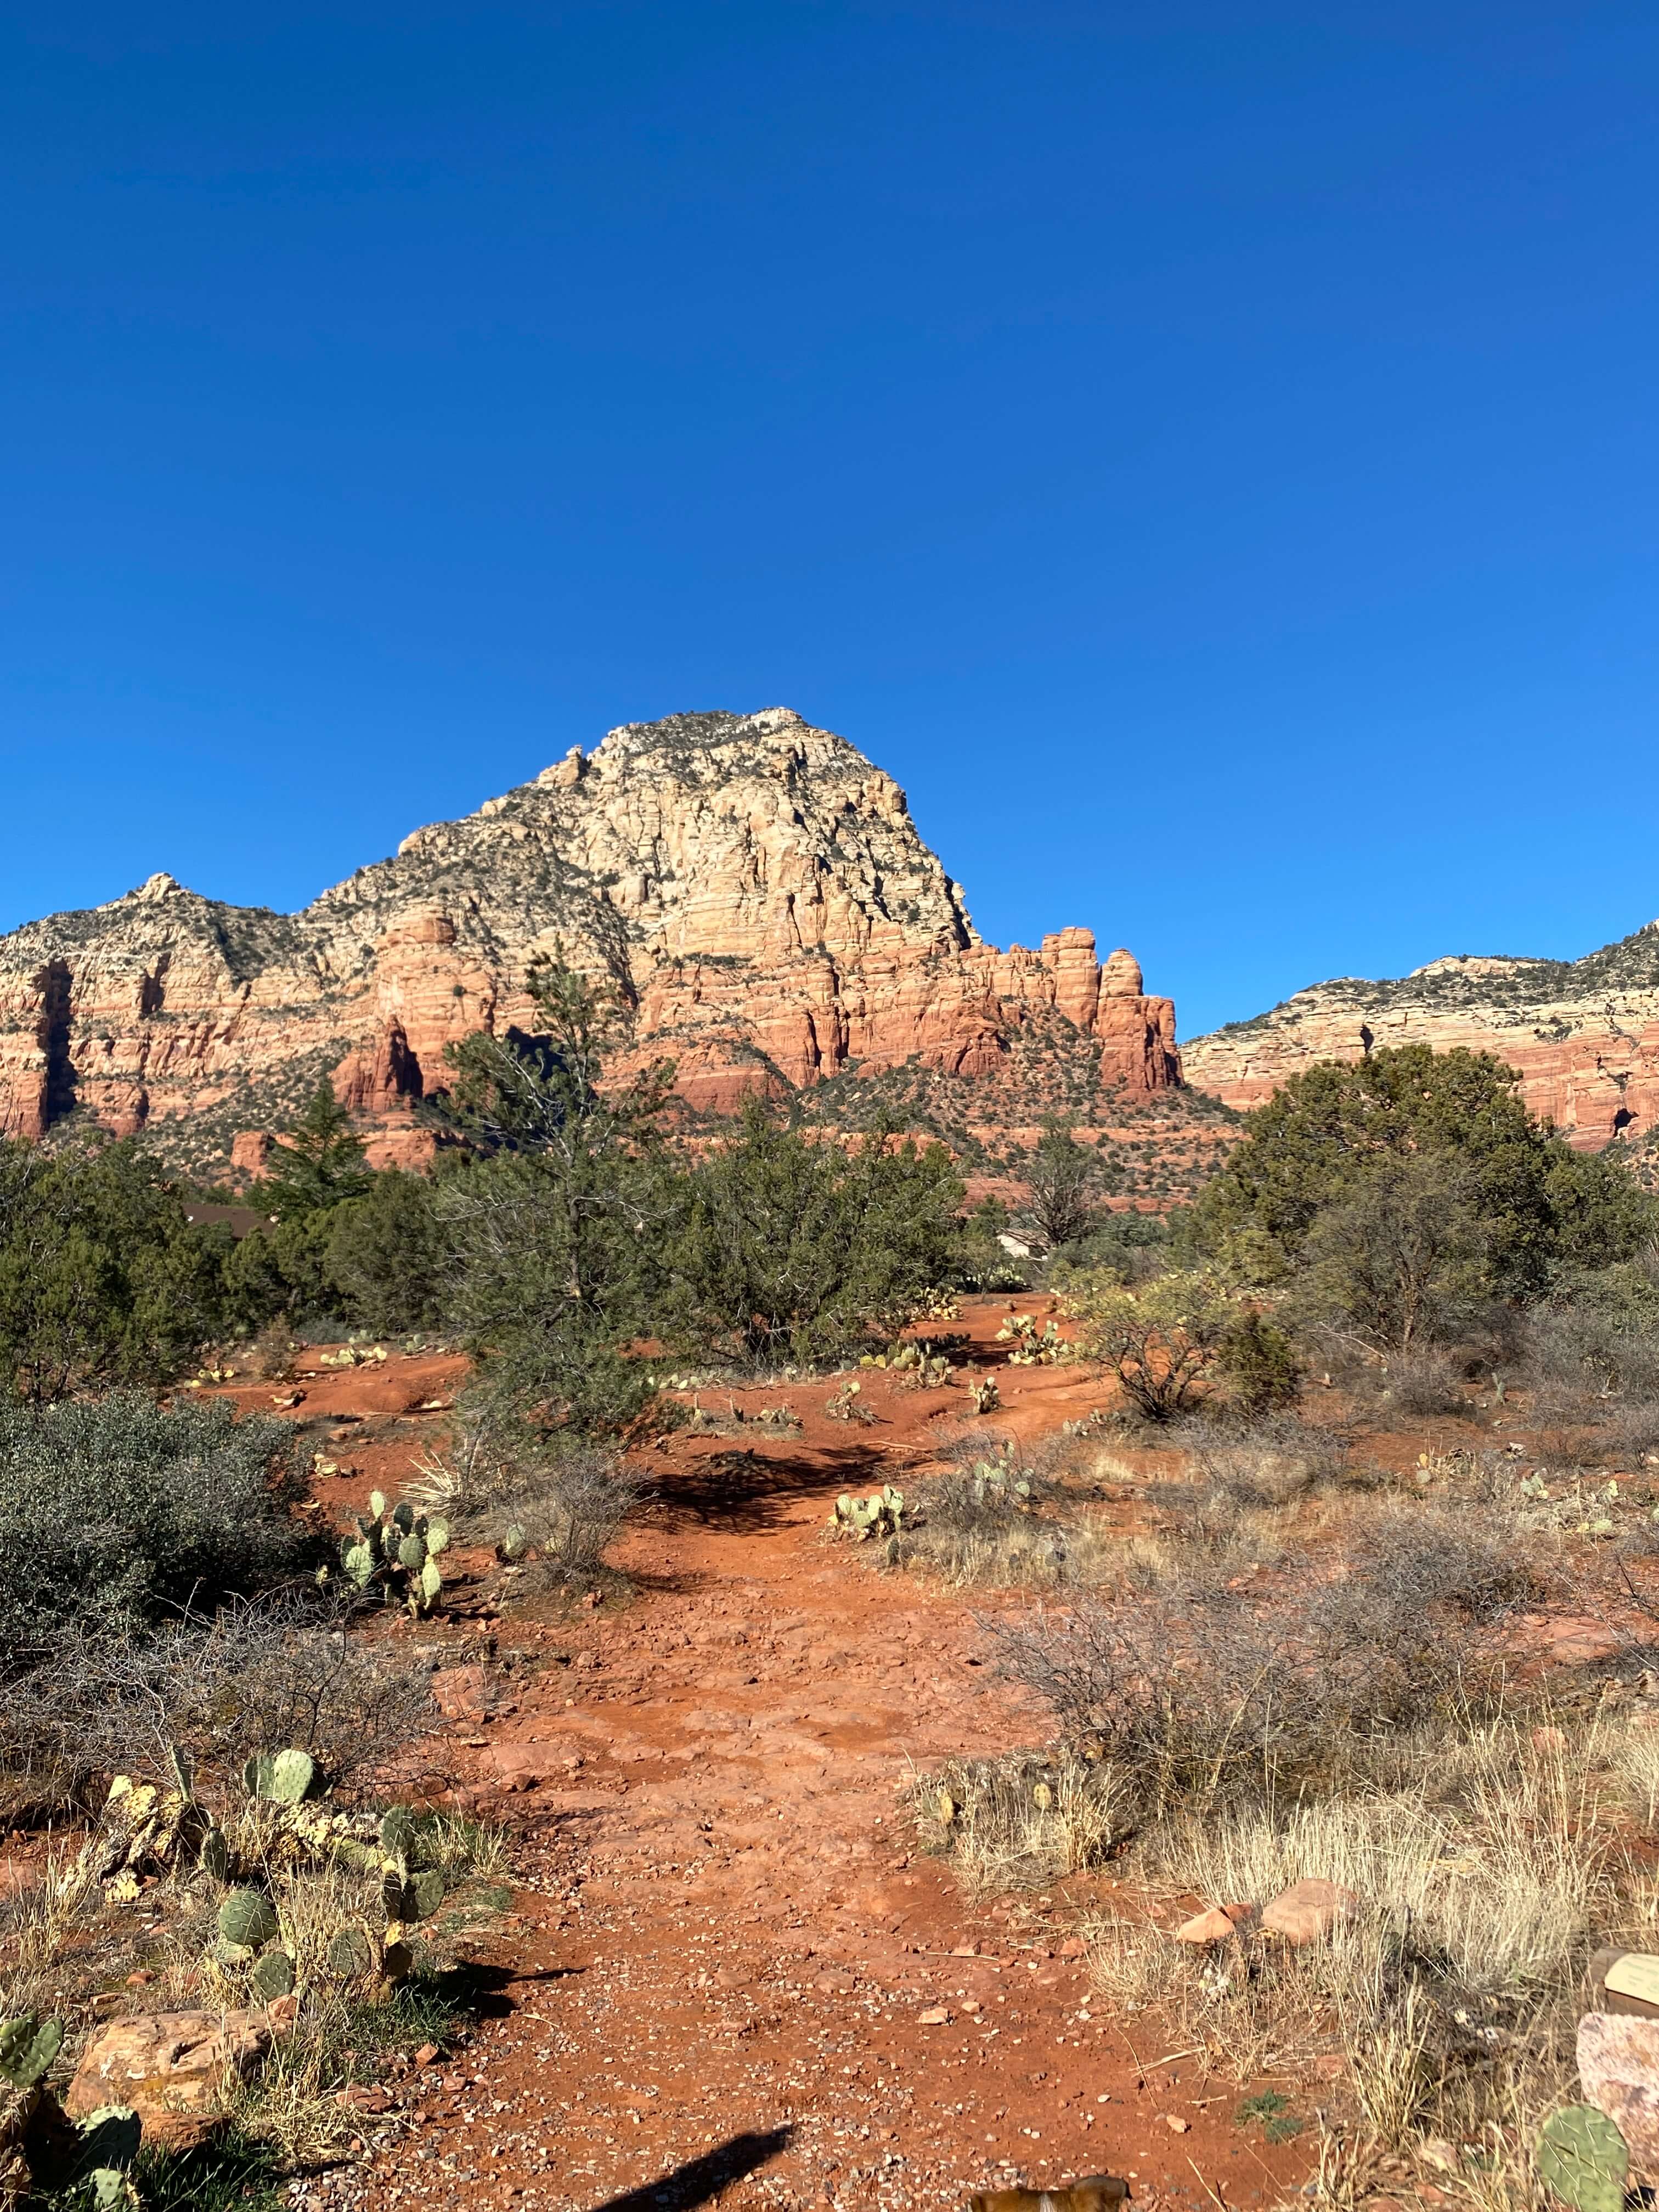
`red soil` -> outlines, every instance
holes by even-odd
[[[1271,2203],[1302,2177],[1315,2133],[1273,2148],[1232,2123],[1243,2087],[1201,2074],[1156,2021],[1092,2000],[1072,1929],[1077,1905],[1112,1891],[1104,1877],[1073,1878],[1037,1896],[968,1899],[947,1863],[916,1856],[902,1805],[910,1782],[946,1756],[1040,1743],[1043,1723],[996,1674],[982,1601],[875,1570],[850,1547],[824,1541],[823,1520],[836,1492],[903,1478],[965,1414],[963,1392],[922,1394],[866,1372],[869,1426],[826,1419],[824,1382],[736,1394],[744,1409],[787,1401],[805,1422],[799,1437],[684,1437],[641,1457],[658,1495],[617,1551],[634,1595],[539,1621],[513,1611],[498,1621],[499,1655],[522,1672],[457,1663],[437,1676],[451,1722],[435,1759],[454,1800],[510,1817],[520,1883],[515,1921],[494,1948],[500,2004],[459,2065],[387,2083],[392,2103],[369,2145],[375,2179],[363,2198],[361,2168],[314,2181],[308,2201],[600,2207],[637,2190],[637,2212],[719,2198],[726,2205],[948,2204],[999,2176],[1047,2185],[1101,2170],[1128,2173],[1137,2202]],[[384,1415],[453,1389],[460,1362],[393,1358],[386,1368],[307,1379],[297,1419],[375,1412],[367,1436],[326,1445],[343,1472],[318,1485],[343,1510],[377,1485],[393,1495],[441,1414]],[[1007,1411],[983,1425],[1035,1436],[1102,1401],[1099,1381],[1071,1370],[996,1367]],[[1011,1300],[970,1301],[963,1322],[982,1358]],[[237,1386],[240,1400],[265,1407],[285,1386]],[[436,1640],[478,1636],[453,1621]],[[459,1587],[457,1612],[486,1598]]]

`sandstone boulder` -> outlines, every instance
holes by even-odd
[[[71,2118],[113,2105],[128,2106],[139,2115],[146,2142],[179,2150],[204,2141],[224,2116],[226,2090],[234,2076],[252,2071],[270,2045],[271,2030],[264,2014],[257,2009],[221,2012],[191,2011],[128,2017],[112,2021],[98,2033],[85,2051],[64,2102]]]
[[[1232,1939],[1237,1931],[1234,1922],[1221,1907],[1212,1907],[1188,1919],[1174,1931],[1175,1940],[1184,1944],[1201,1947]]]
[[[1629,2151],[1632,2179],[1650,2183],[1659,2179],[1659,2020],[1592,2012],[1580,2020],[1577,2034],[1577,2063],[1583,2098],[1617,2125]]]
[[[1271,1900],[1262,1910],[1261,1926],[1295,1948],[1325,1940],[1340,1922],[1352,1916],[1359,1902],[1355,1893],[1327,1880],[1315,1878],[1300,1881]]]

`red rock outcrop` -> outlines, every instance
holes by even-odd
[[[534,962],[554,955],[613,981],[635,1010],[637,1054],[673,1057],[688,1099],[724,1111],[750,1093],[916,1063],[969,1076],[994,1069],[1034,1015],[1060,1013],[1097,1048],[1101,1078],[1134,1095],[1164,1090],[1182,1079],[1170,1001],[1146,996],[1138,964],[1121,950],[1101,966],[1090,931],[1073,927],[1005,953],[979,940],[955,884],[914,829],[902,791],[844,740],[779,708],[751,715],[692,714],[620,728],[464,819],[415,830],[393,858],[362,869],[292,917],[200,898],[163,873],[110,905],[31,923],[0,941],[0,1130],[34,1137],[76,1106],[121,1131],[188,1122],[252,1168],[259,1131],[282,1127],[325,1073],[351,1109],[377,1125],[377,1157],[416,1158],[429,1143],[412,1109],[443,1078],[445,1047],[467,1034],[533,1018],[526,979]]]
[[[1375,982],[1346,977],[1313,987],[1261,1016],[1188,1042],[1182,1054],[1188,1081],[1237,1108],[1259,1104],[1291,1073],[1322,1060],[1356,1060],[1373,1048],[1420,1041],[1441,1051],[1459,1046],[1492,1053],[1519,1072],[1521,1093],[1532,1112],[1551,1121],[1580,1149],[1599,1149],[1617,1135],[1645,1135],[1659,1120],[1659,924],[1571,963],[1516,957],[1452,957],[1436,960],[1404,978]]]

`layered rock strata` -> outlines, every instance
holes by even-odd
[[[1138,965],[1121,950],[1101,964],[1091,932],[1075,927],[1004,952],[980,941],[955,884],[915,830],[900,787],[842,738],[779,710],[679,716],[617,729],[461,820],[416,830],[392,858],[362,869],[294,916],[202,898],[163,873],[110,904],[30,924],[0,939],[0,1129],[36,1138],[75,1107],[123,1133],[191,1115],[242,1114],[239,1164],[257,1165],[258,1131],[282,1122],[324,1072],[351,1109],[380,1126],[382,1158],[418,1149],[411,1112],[442,1079],[445,1046],[471,1032],[534,1020],[526,981],[537,960],[556,957],[612,981],[635,1012],[637,1056],[675,1058],[679,1091],[696,1106],[726,1111],[749,1094],[915,1062],[969,1076],[999,1066],[1022,1024],[1037,1012],[1063,1015],[1098,1053],[1102,1080],[1146,1095],[1180,1083],[1172,1004],[1145,994]]]
[[[1289,1075],[1319,1060],[1358,1059],[1374,1048],[1419,1041],[1442,1051],[1459,1045],[1494,1054],[1518,1072],[1522,1095],[1533,1112],[1553,1121],[1580,1149],[1598,1149],[1615,1137],[1645,1135],[1659,1119],[1659,922],[1573,963],[1536,958],[1455,956],[1436,960],[1404,978],[1374,981],[1346,977],[1312,987],[1261,1016],[1188,1042],[1182,1054],[1188,1081],[1237,1108],[1249,1108],[1267,1097]]]

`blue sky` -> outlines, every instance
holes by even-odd
[[[1132,945],[1190,1035],[1331,973],[1395,973],[1448,950],[1578,953],[1659,915],[1655,727],[1659,16],[1650,6],[1373,6],[744,3],[186,7],[13,7],[0,21],[0,772],[8,804],[0,925],[115,896],[160,866],[215,896],[286,907],[621,721],[686,708],[787,704],[847,734],[897,776],[989,938],[1027,942],[1070,921]]]

